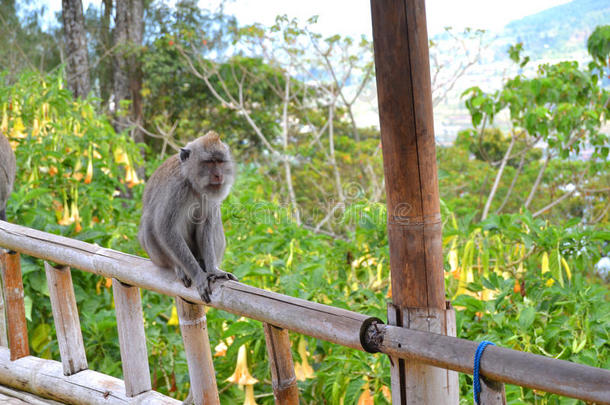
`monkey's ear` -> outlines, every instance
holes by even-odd
[[[187,160],[190,156],[191,152],[191,150],[185,148],[181,148],[180,151],[180,160],[183,162]]]

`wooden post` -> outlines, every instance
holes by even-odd
[[[6,312],[4,294],[4,284],[0,276],[0,346],[8,347],[7,325],[6,316]],[[6,251],[0,247],[0,270],[3,274],[4,259],[4,255],[8,251]]]
[[[207,329],[207,324],[204,305],[190,303],[179,297],[176,297],[176,304],[189,372],[191,385],[191,394],[195,405],[220,405],[220,404]]]
[[[81,331],[79,317],[73,287],[70,268],[66,266],[54,267],[46,262],[44,263],[57,338],[63,367],[64,375],[68,376],[76,373],[82,370],[88,369],[88,365]]]
[[[139,288],[122,284],[117,278],[112,281],[118,332],[121,357],[122,361],[123,375],[125,383],[126,396],[131,397],[147,391],[151,390],[151,383],[142,310]]]
[[[288,330],[276,327],[264,322],[264,330],[272,377],[272,383],[276,405],[299,405],[299,399],[297,382],[295,374]]]
[[[483,405],[507,405],[507,403],[504,384],[482,377],[481,382],[480,403]]]
[[[447,333],[444,313],[446,309],[445,298],[440,207],[436,162],[427,32],[424,0],[371,0],[374,46],[381,135],[386,188],[392,293],[392,298],[397,314],[397,320],[402,319],[403,326],[441,333]],[[413,403],[458,404],[449,395],[448,382],[449,377],[444,370],[445,384],[439,370],[409,361],[405,361],[405,378],[394,382],[392,389],[401,391],[400,404]]]
[[[29,355],[29,349],[27,327],[24,302],[24,294],[20,262],[20,254],[15,252],[10,252],[2,254],[3,270],[4,294],[6,302],[6,308],[8,327],[9,347],[12,361]]]

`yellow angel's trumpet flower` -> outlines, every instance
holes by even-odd
[[[247,363],[247,358],[246,345],[244,344],[239,348],[237,361],[235,370],[233,374],[225,381],[228,381],[237,384],[241,387],[245,385],[245,386],[252,385],[258,382],[257,378],[252,377],[249,371]]]
[[[78,208],[78,193],[75,188],[74,190],[73,188],[71,210],[71,218],[72,222],[75,222],[75,232],[79,232],[82,230],[81,221]]]
[[[119,164],[124,164],[128,166],[130,166],[129,158],[126,152],[122,148],[118,147],[114,150],[114,158],[116,163]]]
[[[542,274],[546,273],[550,271],[549,264],[549,258],[547,252],[544,252],[541,259],[541,270]]]
[[[313,378],[315,374],[313,369],[308,362],[308,353],[306,349],[307,343],[305,339],[301,338],[300,342],[299,340],[298,352],[301,358],[301,362],[295,364],[295,375],[298,381],[304,381],[309,378]]]
[[[358,400],[357,405],[374,405],[374,401],[372,395],[371,397],[370,388],[368,382],[363,385],[362,390],[363,390]]]
[[[89,156],[89,160],[88,162],[87,169],[84,181],[85,184],[90,184],[92,180],[93,172],[93,165],[91,156]]]
[[[169,325],[175,326],[179,325],[179,320],[176,306],[174,305],[172,305],[170,318],[167,323]]]
[[[144,183],[143,182],[143,181],[139,179],[139,178],[136,171],[133,167],[129,167],[126,172],[125,180],[129,189],[138,184]]]
[[[254,396],[253,385],[247,385],[245,389],[245,399],[243,405],[257,405],[256,401]]]

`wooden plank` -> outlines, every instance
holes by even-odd
[[[24,253],[104,276],[118,278],[130,284],[172,296],[180,296],[194,303],[204,304],[195,290],[185,288],[176,278],[172,271],[154,266],[149,260],[13,224],[0,223],[0,245]],[[361,350],[360,327],[369,316],[262,290],[232,281],[218,282],[212,295],[211,306],[300,333]],[[593,402],[610,404],[610,371],[503,348],[487,347],[482,363],[482,375],[496,381],[518,385]],[[384,335],[383,342],[378,348],[384,353],[393,356],[415,360],[461,372],[473,374],[472,363],[477,343],[448,336],[385,325],[377,325]],[[502,352],[501,358],[495,355]]]
[[[482,377],[481,380],[481,390],[479,399],[482,405],[505,405],[507,404],[504,384],[490,380],[486,378]]]
[[[390,372],[391,378],[391,383],[392,405],[406,405],[406,400],[405,385],[403,382],[405,378],[405,360],[397,357],[390,357],[391,368]],[[402,326],[402,320],[400,317],[398,308],[394,306],[391,302],[387,302],[387,309],[388,325]]]
[[[15,361],[10,361],[10,354],[8,349],[0,347],[0,385],[8,386],[22,391],[26,391],[41,397],[47,398],[67,404],[98,405],[124,405],[128,404],[165,405],[179,405],[181,402],[154,391],[148,391],[135,397],[129,397],[125,395],[125,387],[122,380],[90,370],[84,370],[70,376],[63,375],[63,365],[57,361],[41,359],[31,356],[27,356]]]
[[[8,326],[9,347],[11,354],[11,360],[15,360],[29,355],[29,351],[28,336],[24,302],[24,294],[21,269],[20,264],[20,254],[15,252],[9,252],[2,255],[3,260],[2,273],[4,285],[4,294],[6,301],[6,310]]]
[[[141,302],[139,288],[122,284],[119,280],[113,279],[113,291],[121,357],[126,394],[129,398],[152,389],[150,376]]]
[[[455,404],[459,403],[459,374],[455,371],[447,370],[447,394],[449,398],[449,403]],[[444,335],[455,337],[457,336],[456,323],[456,314],[449,301],[446,301],[446,309],[444,312],[445,319],[444,323],[445,327]]]
[[[220,404],[207,329],[207,323],[205,313],[205,306],[191,303],[177,296],[176,304],[184,345],[191,385],[191,393],[195,405],[218,405]]]
[[[4,284],[0,276],[0,346],[8,347],[7,323],[6,316],[6,311],[4,295]],[[1,248],[0,249],[0,274],[3,274],[4,258],[3,256],[8,252]]]
[[[272,384],[276,405],[299,405],[299,395],[297,383],[291,349],[290,339],[288,330],[275,327],[267,323],[263,324],[272,378]]]
[[[459,404],[459,397],[454,397],[451,387],[449,376],[450,371],[445,369],[432,366],[424,363],[413,361],[405,361],[405,382],[406,404]],[[403,314],[403,327],[411,329],[420,330],[439,334],[441,333],[446,334],[445,311],[432,308],[408,308],[402,312]]]
[[[81,330],[79,316],[74,293],[70,268],[66,266],[56,267],[51,266],[47,261],[44,264],[55,326],[57,339],[63,367],[65,375],[71,375],[80,371],[88,368],[88,365]]]

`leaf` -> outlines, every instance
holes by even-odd
[[[535,318],[535,311],[533,307],[527,307],[521,311],[519,315],[519,324],[522,330],[524,331],[530,328]]]
[[[549,257],[549,261],[550,271],[552,276],[559,284],[562,288],[564,286],[563,273],[562,275],[560,260],[560,255],[558,249],[554,249],[556,250],[552,251]]]
[[[363,378],[358,378],[351,381],[348,386],[345,393],[344,400],[344,404],[354,404],[356,403],[365,382]]]

